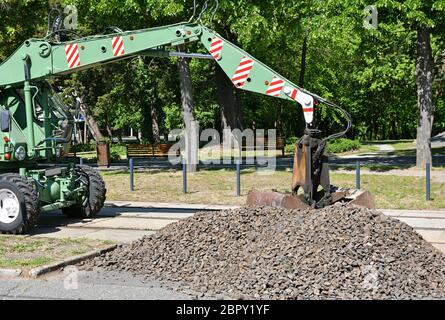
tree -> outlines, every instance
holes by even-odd
[[[419,115],[417,134],[417,141],[416,164],[418,168],[424,168],[427,162],[428,163],[432,164],[431,143],[431,138],[433,118],[433,101],[432,97],[433,73],[434,64],[430,39],[430,28],[424,25],[418,26],[417,35],[417,57],[416,74]]]
[[[217,94],[219,103],[221,110],[221,118],[223,135],[222,135],[224,144],[232,138],[231,132],[235,129],[241,129],[242,131],[243,126],[241,120],[241,106],[238,99],[234,92],[235,89],[232,83],[227,77],[223,70],[217,64],[216,66],[215,77],[217,90]]]
[[[434,108],[433,93],[434,67],[432,36],[444,37],[443,27],[445,26],[445,19],[443,13],[445,10],[445,4],[443,0],[433,0],[425,1],[421,0],[405,1],[395,1],[381,0],[376,4],[391,9],[395,13],[403,14],[405,28],[415,30],[417,34],[416,69],[415,75],[416,79],[417,89],[418,120],[417,129],[417,142],[416,165],[419,168],[424,168],[426,163],[432,163],[431,146],[431,135],[433,127],[433,118]],[[393,15],[391,21],[397,19],[397,15]]]
[[[194,150],[192,148],[193,144],[191,143],[193,139],[192,135],[194,131],[193,126],[195,122],[194,113],[193,115],[194,107],[193,88],[189,65],[189,59],[180,57],[178,60],[179,78],[181,94],[182,110],[183,117],[187,139],[188,141],[186,150],[187,154],[187,170],[194,173],[197,169],[197,164],[193,159],[193,154]],[[183,52],[185,48],[181,45],[182,46],[178,46],[178,51]]]

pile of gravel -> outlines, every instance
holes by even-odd
[[[243,208],[236,210],[216,212],[204,212],[166,227],[158,233],[128,245],[122,245],[115,250],[88,262],[86,268],[99,267],[109,270],[124,270],[154,278],[188,283],[194,290],[236,298],[277,299],[390,299],[445,298],[445,256],[428,243],[408,225],[376,211],[357,207],[349,208],[339,204],[317,211],[290,210],[274,208]]]

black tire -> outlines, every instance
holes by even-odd
[[[13,194],[18,201],[18,214],[13,221],[4,222],[0,221],[0,232],[4,234],[25,234],[30,232],[38,222],[39,214],[39,199],[37,191],[33,183],[18,174],[9,173],[0,175],[0,189],[5,194]],[[3,209],[4,202],[0,200],[0,208]]]
[[[106,197],[106,191],[105,184],[102,178],[98,173],[98,172],[91,167],[83,165],[82,166],[78,165],[76,168],[77,172],[81,175],[80,179],[82,183],[88,186],[88,191],[87,200],[85,203],[76,205],[62,209],[62,212],[69,217],[74,218],[79,218],[83,219],[88,218],[92,218],[103,208]]]

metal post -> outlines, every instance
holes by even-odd
[[[356,189],[359,190],[360,190],[361,186],[361,178],[360,174],[361,176],[360,170],[361,172],[360,163],[361,162],[357,162],[356,165]]]
[[[82,165],[83,165],[83,158],[81,157],[79,157],[79,164]]]
[[[130,171],[130,191],[133,192],[134,190],[134,167],[133,158],[131,158],[129,159]]]
[[[430,163],[426,163],[426,201],[430,201],[431,199],[431,165]]]
[[[237,197],[240,197],[241,195],[241,184],[240,167],[241,167],[240,164],[241,162],[239,158],[238,160],[236,160],[236,193]]]
[[[183,170],[183,193],[186,194],[187,192],[187,164],[185,159],[184,158],[182,162]]]

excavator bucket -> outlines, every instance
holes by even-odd
[[[305,135],[295,146],[291,193],[280,193],[274,190],[263,192],[255,190],[251,191],[248,195],[246,205],[251,207],[256,206],[280,207],[288,209],[318,209],[340,202],[346,203],[351,206],[354,205],[368,208],[375,209],[374,197],[369,191],[349,189],[340,189],[330,185],[328,158],[324,153],[325,144],[322,140],[315,138],[310,135]],[[299,195],[300,186],[304,193]],[[321,185],[322,191],[318,190]]]
[[[264,192],[253,190],[248,195],[246,204],[250,207],[258,206],[279,207],[290,209],[301,209],[303,210],[311,208],[300,196],[294,196],[291,194],[285,194],[274,191]]]

